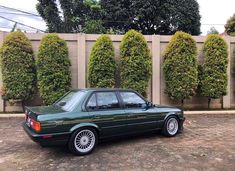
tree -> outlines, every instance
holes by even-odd
[[[100,4],[102,9],[104,12],[103,20],[104,22],[104,26],[108,29],[112,28],[112,30],[116,33],[124,33],[128,31],[131,27],[131,25],[133,21],[131,6],[131,1],[129,0],[100,0]]]
[[[227,94],[227,84],[228,78],[227,74],[228,60],[228,48],[226,42],[218,35],[209,35],[206,40],[203,47],[203,51],[205,56],[205,62],[203,66],[203,71],[201,83],[201,95],[202,95],[208,98],[208,108],[210,107],[210,103],[211,99],[214,99],[219,98]]]
[[[82,30],[82,32],[86,33],[87,34],[94,34],[105,33],[106,31],[106,30],[103,25],[103,22],[100,20],[92,20],[85,22],[85,24]]]
[[[146,41],[143,35],[133,30],[129,30],[125,35],[120,45],[120,55],[121,65],[120,69],[121,73],[120,72],[121,80],[121,87],[124,88],[136,90],[144,96],[148,95],[147,94],[146,92],[148,85],[148,83],[151,77],[152,66],[150,52]]]
[[[217,31],[215,27],[211,27],[209,31],[207,31],[207,35],[212,34],[219,34],[218,29]]]
[[[44,104],[49,105],[53,103],[68,91],[70,90],[71,85],[71,81],[70,64],[71,66],[70,61],[68,57],[68,48],[65,41],[62,39],[56,34],[48,34],[42,38],[38,52],[36,63],[37,65],[38,87],[39,87],[40,95],[44,103]]]
[[[45,21],[47,25],[49,33],[50,32],[59,32],[57,33],[63,32],[63,22],[60,16],[59,15],[59,11],[57,7],[56,0],[38,0],[39,2],[36,6],[36,8],[38,12]]]
[[[36,6],[37,10],[42,18],[44,19],[47,24],[48,28],[48,32],[67,33],[79,32],[83,31],[80,29],[87,30],[83,28],[85,27],[89,27],[89,31],[91,26],[90,27],[89,21],[90,21],[94,20],[98,22],[98,24],[102,23],[100,19],[102,18],[102,12],[101,8],[99,4],[96,0],[81,0],[77,1],[59,0],[58,3],[54,0],[38,0],[39,3]],[[100,33],[104,32],[102,27],[99,27],[95,29],[95,33]],[[101,28],[101,30],[96,31],[98,30],[96,29]],[[61,9],[61,12],[58,10]],[[94,25],[94,21],[92,24]]]
[[[234,36],[235,34],[235,14],[232,15],[234,16],[232,16],[228,19],[226,24],[225,27],[225,32],[229,35]]]
[[[20,101],[24,103],[24,101],[29,99],[32,97],[35,90],[36,80],[36,72],[33,52],[31,43],[24,33],[20,32],[21,31],[17,31],[11,33],[6,37],[0,50],[1,64],[3,84],[3,91],[4,89],[3,99],[11,101]]]
[[[114,52],[114,47],[110,38],[108,35],[101,35],[97,40],[92,49],[90,57],[89,64],[88,69],[89,67],[88,75],[88,79],[91,87],[105,88],[107,87],[111,88],[115,86],[115,79],[116,63],[114,57],[115,57]]]
[[[164,70],[166,88],[165,91],[168,96],[174,100],[180,100],[182,105],[183,105],[184,100],[189,98],[195,94],[197,87],[198,83],[198,79],[197,52],[196,43],[192,36],[186,33],[182,32],[176,32],[174,36],[171,39],[164,53],[163,72]]]
[[[143,34],[155,34],[170,35],[174,33],[179,30],[195,35],[200,35],[200,21],[199,6],[196,0],[187,0],[189,1],[182,0],[178,0],[174,1],[168,0],[163,1],[157,0],[123,0],[119,1],[111,0],[101,0],[100,3],[103,10],[105,14],[104,21],[106,28],[112,28],[115,30],[120,30],[124,32],[128,31],[131,28],[139,31]]]

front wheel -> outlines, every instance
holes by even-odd
[[[72,134],[71,139],[70,137],[69,143],[68,145],[71,152],[77,155],[85,155],[91,153],[94,149],[97,143],[97,134],[95,130],[91,128],[84,128],[86,129],[82,129],[78,130]]]
[[[163,128],[162,133],[166,136],[170,137],[174,136],[178,133],[179,129],[179,123],[178,119],[174,116],[169,116],[171,117],[167,118]]]

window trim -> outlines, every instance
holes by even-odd
[[[85,107],[86,111],[90,112],[99,111],[106,111],[115,110],[119,110],[123,109],[123,106],[118,96],[117,91],[95,91],[91,93],[87,100],[85,104]],[[107,109],[98,109],[98,104],[97,93],[114,93],[117,99],[119,106],[119,108]],[[94,110],[89,110],[87,106],[88,103],[91,98],[92,98],[93,94],[95,94],[96,102],[96,109]]]

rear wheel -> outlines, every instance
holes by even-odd
[[[94,149],[97,143],[97,134],[95,130],[91,128],[83,128],[85,129],[80,129],[73,133],[71,137],[68,145],[71,152],[72,152],[77,155],[85,155],[91,153]]]
[[[162,128],[162,133],[166,136],[170,137],[174,136],[178,133],[179,129],[179,122],[177,118],[175,117],[177,116],[171,116],[167,118],[164,125],[163,130]]]

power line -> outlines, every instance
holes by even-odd
[[[39,16],[32,16],[32,14],[19,13],[15,12],[4,12],[0,11],[0,14],[7,14],[14,15],[18,15],[29,16],[42,18]]]
[[[4,8],[10,10],[16,11],[27,14],[39,17],[41,17],[37,14],[36,14],[29,12],[17,9],[5,6],[1,5],[0,6],[2,8]]]
[[[46,32],[45,31],[31,26],[27,25],[17,21],[13,20],[10,19],[2,16],[0,16],[0,18],[13,22],[24,26],[32,29],[38,30],[42,32]]]

